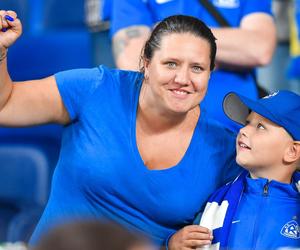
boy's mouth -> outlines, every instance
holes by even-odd
[[[252,150],[251,149],[248,145],[241,141],[238,141],[239,148],[240,147],[246,149]]]

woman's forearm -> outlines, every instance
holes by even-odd
[[[0,112],[7,102],[11,94],[13,85],[12,86],[12,81],[8,72],[7,65],[7,49],[3,48],[4,49],[0,49]]]

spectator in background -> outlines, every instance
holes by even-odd
[[[38,243],[32,250],[155,250],[154,246],[145,238],[139,234],[127,231],[126,229],[116,224],[107,222],[93,221],[86,220],[88,221],[79,221],[71,222],[57,226],[44,235]]]
[[[230,91],[235,91],[251,98],[256,99],[258,95],[254,74],[254,68],[268,64],[272,57],[276,42],[276,33],[273,18],[271,14],[271,0],[218,0],[210,1],[229,23],[231,27],[223,28],[203,6],[198,0],[193,0],[189,1],[183,0],[150,0],[146,1],[140,0],[114,0],[113,3],[111,19],[111,31],[113,38],[113,46],[115,61],[117,66],[122,69],[126,69],[137,70],[139,66],[139,56],[144,44],[148,37],[152,28],[157,22],[166,17],[173,14],[182,14],[194,16],[200,19],[210,26],[217,40],[218,50],[216,60],[216,69],[211,75],[209,83],[208,92],[204,101],[201,106],[208,111],[209,115],[217,119],[222,122],[230,128],[236,130],[238,126],[225,116],[222,110],[222,101],[225,95]]]
[[[111,17],[111,12],[112,4],[113,0],[85,0],[85,21],[88,28],[91,33],[92,52],[93,66],[97,66],[101,64],[105,65],[109,67],[115,67],[115,66],[112,54],[111,40],[109,36],[109,21],[108,21]]]
[[[289,83],[286,72],[288,67],[289,61],[289,41],[290,37],[289,22],[289,16],[292,4],[292,0],[272,0],[272,10],[274,17],[277,33],[277,41],[276,46],[271,63],[265,66],[258,69],[257,72],[258,81],[264,88],[270,92],[274,92],[278,90],[289,89]]]

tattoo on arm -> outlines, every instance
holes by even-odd
[[[113,54],[115,59],[117,59],[122,52],[123,52],[126,47],[128,43],[126,40],[127,39],[121,38],[116,38],[113,43]]]
[[[133,28],[129,28],[125,31],[126,35],[127,38],[130,39],[138,37],[142,36],[141,35],[141,30],[138,28],[137,28],[131,27]]]
[[[119,56],[125,49],[128,46],[129,42],[130,39],[141,37],[142,33],[140,28],[138,27],[130,27],[132,28],[127,28],[124,33],[125,34],[120,35],[120,37],[116,37],[114,40],[113,45],[113,49],[114,57],[116,60]]]

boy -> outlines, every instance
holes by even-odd
[[[296,171],[300,166],[300,96],[290,91],[280,91],[259,100],[254,101],[234,93],[228,94],[225,98],[223,104],[224,111],[229,118],[236,122],[245,125],[240,130],[236,142],[237,155],[236,157],[237,163],[245,169],[234,181],[218,189],[210,198],[202,215],[200,226],[188,226],[174,234],[169,242],[169,249],[175,249],[180,246],[185,249],[194,249],[209,243],[212,237],[209,230],[212,230],[213,237],[211,245],[206,245],[204,249],[234,249],[238,250],[247,249],[277,249],[281,247],[300,247],[300,173]]]
[[[228,94],[224,99],[223,108],[226,115],[234,121],[244,125],[237,136],[236,145],[237,154],[236,159],[237,163],[248,171],[241,174],[234,182],[223,187],[213,194],[205,209],[200,224],[213,230],[214,238],[212,246],[228,247],[230,249],[275,249],[286,246],[291,247],[300,247],[300,174],[296,171],[300,166],[300,95],[287,91],[280,91],[257,101],[253,101],[245,97],[232,93]],[[211,210],[215,210],[214,216],[210,217]]]

